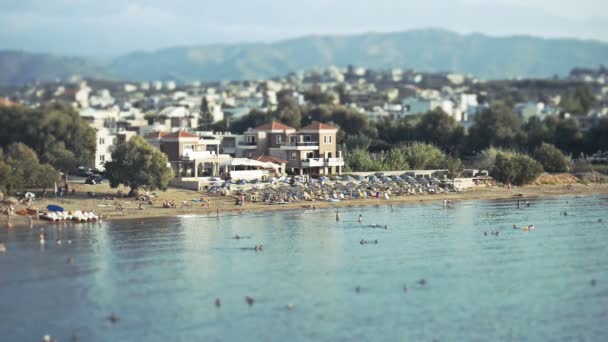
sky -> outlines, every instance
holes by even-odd
[[[426,28],[442,28],[462,33],[480,33],[499,36],[521,34],[551,38],[565,37],[608,41],[608,0],[415,0],[240,0],[4,0],[0,0],[0,48],[67,55],[110,57],[141,50],[153,50],[174,46],[212,44],[216,43],[269,42],[306,35],[351,34],[369,32],[390,32]]]

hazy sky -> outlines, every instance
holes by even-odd
[[[215,1],[203,0],[0,0],[0,49],[16,49],[68,54],[110,56],[137,50],[150,50],[178,45],[261,41],[265,42],[309,34],[344,34],[374,31],[397,31],[420,28],[444,28],[464,33],[477,32],[494,35],[526,34],[547,37],[571,37],[596,39],[608,41],[608,0],[415,0],[298,0],[219,0]]]

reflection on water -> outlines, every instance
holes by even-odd
[[[517,210],[514,201],[459,201],[453,209],[443,209],[440,203],[399,206],[392,213],[389,206],[340,208],[342,221],[336,222],[333,210],[238,214],[218,219],[193,216],[163,219],[79,225],[42,223],[38,228],[0,229],[0,240],[6,241],[7,251],[0,259],[0,341],[37,341],[46,333],[66,342],[74,335],[81,341],[173,341],[260,340],[265,341],[352,340],[606,340],[608,336],[608,252],[607,199],[602,197],[563,197],[534,201],[531,207]],[[512,229],[512,225],[534,224],[537,228],[529,233]],[[40,226],[48,238],[44,245],[39,244]],[[112,312],[121,319],[114,324],[107,319]],[[360,245],[361,240],[379,240],[378,244]],[[389,225],[388,230],[371,228],[371,224]],[[256,301],[250,308],[244,300],[249,295]],[[258,244],[265,245],[262,253],[251,249]],[[221,308],[214,307],[215,298],[221,298]],[[363,224],[356,223],[359,212],[363,215]]]

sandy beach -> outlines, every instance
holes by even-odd
[[[230,195],[224,196],[214,195],[183,189],[171,188],[164,192],[158,191],[153,205],[145,204],[143,210],[139,209],[139,202],[131,198],[104,199],[105,196],[115,197],[119,189],[128,194],[128,188],[111,189],[108,184],[92,185],[74,184],[75,194],[56,198],[52,197],[35,200],[31,206],[43,210],[50,204],[60,205],[68,211],[83,210],[92,211],[105,217],[110,220],[125,219],[145,219],[163,217],[171,217],[181,215],[193,215],[216,216],[219,209],[220,215],[257,211],[296,210],[310,207],[314,205],[317,209],[427,202],[440,202],[446,199],[456,203],[463,200],[520,199],[530,199],[547,196],[570,195],[588,195],[608,193],[608,184],[576,184],[569,187],[564,185],[531,185],[509,189],[497,186],[489,188],[475,188],[460,192],[398,196],[393,196],[389,199],[377,199],[373,198],[361,199],[343,200],[336,202],[314,201],[302,201],[283,204],[268,205],[262,202],[247,202],[243,205],[234,205],[236,196]],[[17,225],[29,222],[26,216],[16,215],[13,219],[13,223]],[[177,204],[177,208],[162,208],[163,201],[171,201]],[[117,203],[121,204],[125,210],[120,211],[115,208]],[[28,207],[20,204],[16,207],[17,211]],[[194,202],[202,197],[206,203]],[[90,197],[87,192],[95,192],[95,197]],[[0,220],[6,223],[7,217],[3,216]]]

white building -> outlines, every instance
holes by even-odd
[[[101,128],[96,131],[96,142],[97,146],[95,156],[95,168],[99,170],[105,170],[105,162],[111,161],[111,154],[117,145],[128,140],[136,134],[136,132],[128,131],[120,131],[118,132],[110,130],[106,128]]]

